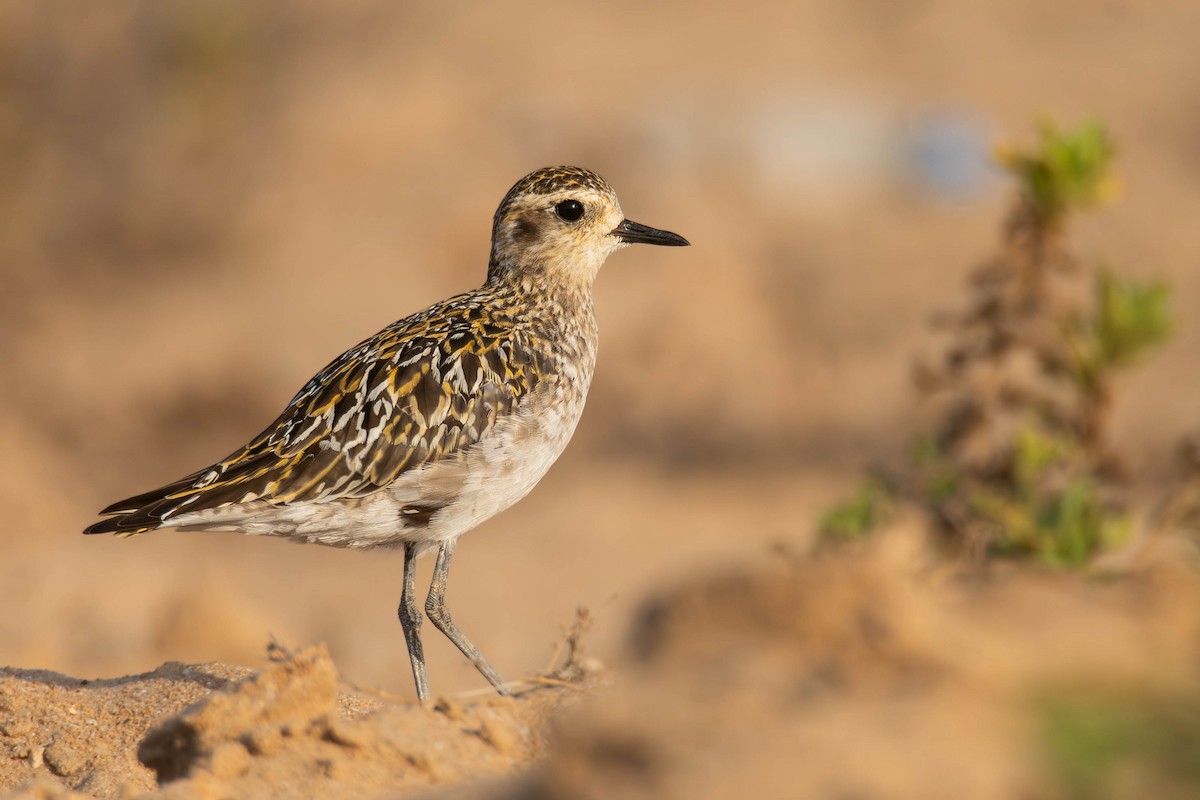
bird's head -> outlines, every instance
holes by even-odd
[[[626,220],[613,190],[601,176],[582,168],[564,166],[538,169],[516,183],[501,202],[494,219],[489,279],[549,279],[588,288],[608,255],[621,247],[634,243],[681,246],[690,244],[683,237]]]

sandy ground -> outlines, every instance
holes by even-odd
[[[264,654],[272,634],[298,650],[324,643],[345,692],[353,685],[412,700],[412,687],[396,613],[400,560],[393,553],[349,553],[225,535],[162,533],[129,541],[79,535],[96,510],[225,455],[259,430],[329,358],[402,315],[481,281],[491,212],[509,185],[534,167],[575,162],[601,171],[617,189],[632,220],[679,231],[695,245],[686,249],[632,249],[615,255],[597,282],[597,307],[604,335],[589,409],[570,449],[525,502],[463,539],[448,592],[460,624],[508,679],[542,672],[581,604],[594,618],[588,651],[608,667],[614,684],[589,706],[590,691],[542,692],[508,705],[470,696],[461,724],[442,713],[389,702],[346,776],[377,752],[389,764],[360,794],[469,780],[475,758],[492,774],[544,770],[496,791],[576,797],[586,775],[622,748],[589,751],[588,745],[665,684],[663,712],[620,723],[648,739],[669,740],[629,774],[629,792],[695,786],[662,764],[692,765],[722,748],[802,765],[826,796],[875,796],[864,775],[896,775],[896,796],[917,796],[915,775],[935,758],[905,748],[907,732],[977,770],[978,792],[1051,785],[1011,750],[1037,739],[996,738],[955,708],[998,720],[996,737],[1040,717],[1014,698],[1042,684],[1036,664],[1055,642],[1086,624],[1114,628],[1108,648],[1066,650],[1058,665],[1127,664],[1132,685],[1156,686],[1189,657],[1187,613],[1143,599],[1159,592],[1186,607],[1193,588],[1169,563],[1095,590],[1066,575],[907,584],[908,567],[881,567],[884,584],[919,597],[895,626],[949,632],[982,628],[961,653],[930,632],[919,657],[945,664],[931,688],[893,703],[851,687],[825,705],[783,705],[775,718],[740,669],[808,675],[810,639],[788,650],[763,649],[775,634],[748,632],[747,666],[729,665],[729,707],[713,700],[719,666],[693,676],[672,649],[642,655],[629,641],[648,602],[700,580],[697,575],[763,574],[765,552],[808,553],[815,519],[853,484],[866,463],[896,458],[924,427],[909,381],[914,356],[928,346],[930,314],[957,303],[967,271],[992,252],[1009,194],[985,156],[996,140],[1025,140],[1044,113],[1069,123],[1095,116],[1118,138],[1122,201],[1081,221],[1072,232],[1076,252],[1173,285],[1180,325],[1159,357],[1136,370],[1118,392],[1114,439],[1149,505],[1175,479],[1173,450],[1200,422],[1200,6],[1189,3],[811,1],[748,6],[524,3],[474,9],[434,9],[376,1],[95,3],[87,14],[54,3],[0,3],[0,658],[5,792],[31,779],[111,797],[154,789],[152,773],[133,760],[145,732],[245,672],[277,668]],[[832,638],[846,607],[871,604],[870,583],[851,562],[797,567]],[[431,635],[427,647],[435,694],[458,696],[483,682],[450,645]],[[386,729],[431,726],[452,756],[435,782]],[[261,756],[226,746],[196,793],[258,773]],[[320,726],[339,718],[327,693],[290,723],[312,747],[341,747]],[[480,738],[481,716],[497,713],[522,732],[505,755]],[[776,732],[773,747],[721,737]],[[845,593],[820,576],[849,571]],[[1017,661],[998,686],[988,670]]]
[[[588,798],[871,797],[888,798],[1137,797],[1153,787],[1159,797],[1187,797],[1196,787],[1194,742],[1200,719],[1200,573],[1172,557],[1109,581],[1002,567],[979,572],[945,565],[912,529],[896,531],[866,549],[813,556],[779,552],[751,566],[693,578],[645,600],[631,624],[617,669],[605,672],[580,653],[564,661],[575,668],[507,699],[492,695],[440,699],[432,708],[339,690],[337,670],[324,647],[277,654],[276,662],[256,674],[229,665],[167,663],[150,674],[85,682],[46,671],[0,670],[0,785],[17,797],[390,797],[439,786],[451,798]],[[1168,735],[1183,735],[1174,755],[1154,737],[1129,739],[1122,727],[1110,743],[1105,725],[1122,724],[1132,712]]]

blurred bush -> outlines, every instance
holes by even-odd
[[[856,496],[827,514],[821,526],[826,538],[857,537],[879,526],[898,497],[914,502],[929,512],[953,549],[979,557],[990,555],[1030,556],[1052,565],[1076,566],[1088,563],[1099,552],[1128,538],[1132,525],[1121,491],[1123,462],[1107,441],[1115,384],[1123,373],[1170,336],[1169,288],[1163,283],[1145,283],[1073,257],[1068,246],[1068,224],[1074,216],[1113,197],[1117,183],[1111,172],[1115,149],[1104,127],[1091,122],[1069,132],[1044,124],[1037,144],[1029,149],[1002,148],[997,158],[1017,183],[1016,203],[1005,226],[1001,252],[970,275],[968,308],[939,320],[952,339],[938,359],[917,365],[917,386],[936,414],[935,429],[918,443],[912,461],[898,476],[870,478]]]

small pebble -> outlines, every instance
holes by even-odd
[[[15,737],[21,736],[31,731],[33,727],[32,723],[28,719],[22,718],[15,718],[0,722],[0,735]]]
[[[446,697],[440,697],[433,707],[434,710],[446,716],[448,720],[456,721],[460,720],[464,717],[462,709],[458,704]]]
[[[226,741],[216,746],[209,758],[208,768],[217,778],[226,779],[237,777],[243,774],[248,770],[250,762],[250,754],[244,745],[236,741]]]
[[[262,727],[250,731],[242,735],[241,740],[251,753],[257,755],[272,755],[278,751],[282,745],[283,735],[277,727]]]
[[[55,742],[44,750],[44,761],[51,771],[56,775],[63,777],[71,775],[82,769],[86,763],[86,758],[76,750],[64,744]]]
[[[354,748],[362,748],[367,744],[370,738],[370,732],[362,725],[357,726],[349,724],[339,719],[329,719],[322,722],[322,736],[327,740],[339,745]]]
[[[480,731],[480,737],[502,755],[512,755],[517,751],[521,738],[514,726],[508,722],[490,718],[483,721]]]

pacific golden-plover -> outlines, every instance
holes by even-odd
[[[419,699],[429,698],[414,581],[416,556],[436,546],[438,552],[424,612],[502,695],[508,693],[497,672],[455,625],[444,603],[448,572],[458,537],[526,496],[562,452],[580,419],[594,367],[599,336],[592,301],[592,284],[607,255],[630,243],[687,246],[685,238],[624,219],[615,194],[601,176],[578,167],[552,167],[533,172],[512,186],[495,213],[487,278],[483,286],[400,320],[342,354],[310,380],[266,431],[223,460],[165,486],[110,505],[100,513],[111,516],[83,532],[132,535],[161,529],[232,531],[349,548],[404,547],[404,567],[399,613]]]

